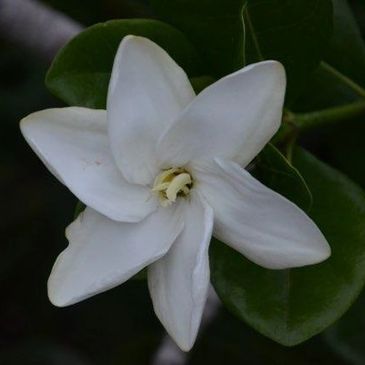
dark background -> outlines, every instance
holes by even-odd
[[[8,43],[0,35],[0,118],[1,128],[0,159],[0,231],[1,235],[0,274],[0,365],[71,365],[148,364],[159,344],[164,332],[154,315],[145,282],[135,280],[79,304],[63,309],[53,307],[47,299],[46,282],[55,258],[66,245],[64,229],[72,221],[76,199],[46,169],[27,145],[20,134],[18,123],[21,118],[36,110],[63,105],[47,92],[44,85],[44,76],[49,65],[30,52]],[[334,330],[330,330],[302,345],[289,349],[276,344],[258,334],[221,308],[220,314],[202,334],[190,355],[190,364],[201,364],[206,362],[212,364],[365,364],[339,345],[332,341]],[[151,12],[142,1],[113,0],[99,1],[63,0],[50,0],[45,2],[85,25],[114,18],[151,16]],[[307,144],[331,164],[346,171],[344,162],[331,156],[326,150],[327,135],[325,130],[322,134],[305,138]],[[365,24],[364,5],[360,2],[352,2],[361,27]],[[365,326],[363,321],[352,335],[365,338]],[[351,177],[361,184],[365,184],[365,176],[361,171]],[[360,307],[365,302],[362,298],[356,305]],[[351,317],[351,310],[345,319]]]

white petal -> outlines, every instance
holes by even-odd
[[[66,235],[69,241],[69,246],[60,254],[55,263],[48,282],[48,292],[50,300],[54,305],[61,306],[70,305],[112,288],[124,282],[147,265],[155,261],[166,253],[182,229],[183,225],[181,217],[169,209],[160,209],[138,223],[123,223],[110,220],[90,208],[86,209],[66,230]]]
[[[328,258],[330,254],[330,248],[325,238],[313,221],[300,209],[287,199],[266,187],[254,178],[237,164],[229,161],[215,160],[215,166],[206,167],[200,172],[196,172],[199,189],[204,195],[214,210],[215,220],[215,236],[235,249],[257,264],[270,269],[282,269],[303,266],[318,263]]]
[[[209,284],[209,270],[208,249],[211,237],[213,222],[213,213],[210,207],[197,199],[193,199],[189,202],[181,202],[184,213],[184,229],[166,256],[162,258],[150,266],[148,272],[148,283],[156,314],[170,335],[183,351],[189,351],[195,342],[207,296]]]
[[[181,115],[177,121],[168,129],[161,139],[158,148],[159,158],[165,164],[180,166],[192,160],[203,159],[209,159],[217,157],[233,159],[245,166],[251,161],[272,137],[280,126],[286,85],[285,71],[282,65],[275,61],[266,61],[251,65],[225,77],[207,88],[197,96]]]
[[[155,178],[157,170],[155,149],[158,140],[162,133],[177,117],[181,110],[194,98],[195,94],[185,73],[162,48],[148,39],[134,36],[127,36],[122,41],[115,59],[109,88],[107,108],[108,112],[108,126],[112,149],[117,163],[124,175],[129,181],[141,184],[148,184]]]
[[[84,203],[112,219],[123,221],[139,221],[155,209],[157,202],[151,195],[149,189],[129,184],[125,180],[115,164],[110,151],[106,125],[106,111],[75,107],[45,110],[31,114],[22,120],[21,129],[24,136],[32,148],[55,176],[63,183]]]

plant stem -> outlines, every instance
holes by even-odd
[[[281,144],[290,144],[293,139],[302,131],[306,131],[327,125],[335,124],[344,121],[361,116],[365,116],[365,100],[339,106],[307,113],[294,113],[287,110],[284,112],[283,121],[281,129],[274,138],[274,143]]]
[[[298,129],[303,130],[313,129],[312,128],[340,122],[346,120],[365,115],[365,101],[359,101],[348,104],[331,108],[325,109],[320,111],[316,111],[308,113],[296,114],[295,113],[291,115],[292,122],[295,124]]]
[[[321,62],[321,67],[326,71],[330,73],[338,79],[344,84],[348,86],[350,88],[360,96],[365,98],[365,89],[354,81],[327,63],[325,62]]]
[[[312,112],[304,113],[294,113],[289,110],[284,110],[282,122],[282,127],[274,138],[273,142],[279,144],[283,144],[287,150],[287,156],[290,160],[293,145],[297,137],[300,132],[336,123],[363,116],[365,117],[365,88],[364,88],[329,64],[322,61],[321,64],[322,69],[334,76],[341,82],[359,95],[362,98],[358,101],[343,105]]]

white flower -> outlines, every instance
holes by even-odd
[[[148,284],[156,314],[168,332],[183,350],[190,350],[195,340],[207,295],[209,280],[208,248],[212,234],[257,264],[270,269],[281,269],[318,263],[330,256],[330,248],[320,231],[305,213],[288,200],[261,184],[244,169],[272,137],[280,125],[285,91],[285,73],[281,64],[274,61],[261,62],[244,68],[218,81],[196,96],[184,71],[156,44],[144,38],[129,36],[123,39],[115,59],[108,94],[107,111],[73,107],[40,111],[22,120],[21,129],[27,141],[53,174],[75,194],[88,207],[65,231],[70,244],[57,259],[48,282],[49,299],[57,306],[69,305],[119,285],[148,265]]]

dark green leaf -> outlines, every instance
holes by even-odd
[[[331,34],[332,26],[332,9],[331,0],[269,0],[265,1],[257,0],[174,0],[150,0],[153,6],[161,17],[183,31],[201,52],[205,62],[209,67],[207,71],[218,77],[232,72],[247,63],[251,63],[264,59],[273,59],[281,61],[284,65],[288,74],[288,83],[289,101],[293,98],[303,86],[309,75],[317,66],[322,56]],[[246,61],[244,56],[243,45],[246,39]],[[245,30],[242,24],[242,14],[245,21]]]
[[[292,166],[284,156],[272,145],[268,144],[255,160],[253,174],[257,178],[270,188],[280,193],[304,210],[309,211],[312,204],[312,195],[305,181],[296,168]]]
[[[325,329],[342,315],[356,298],[364,285],[365,277],[365,199],[363,191],[343,175],[302,150],[297,150],[295,156],[295,165],[303,175],[313,195],[313,204],[310,215],[328,239],[332,249],[332,257],[323,263],[303,268],[275,271],[262,268],[248,261],[241,255],[221,243],[214,243],[211,252],[212,281],[223,303],[234,313],[264,335],[282,344],[291,346],[302,342]]]
[[[321,60],[332,33],[332,7],[331,0],[270,0],[266,1],[256,0],[248,0],[248,5],[245,16],[247,35],[246,56],[248,64],[263,59],[274,59],[282,62],[286,68],[288,79],[288,92],[287,99],[289,103],[298,95],[306,83],[309,75],[315,70]]]
[[[196,93],[197,94],[216,81],[213,77],[209,76],[201,76],[199,77],[195,77],[190,79],[190,81]]]
[[[325,57],[325,61],[347,76],[360,84],[365,85],[365,45],[360,31],[347,0],[333,0],[334,8],[334,34],[330,43],[329,49]]]
[[[335,0],[335,36],[331,44],[331,48],[326,60],[362,87],[365,87],[365,45],[359,29],[348,5],[346,0]],[[332,128],[325,131],[326,143],[328,150],[328,154],[334,162],[334,164],[363,187],[365,187],[365,166],[363,162],[363,157],[365,154],[365,145],[363,139],[365,131],[365,116]],[[326,89],[320,89],[322,97],[326,95],[328,102],[335,101],[339,103],[349,100],[342,97],[346,91],[348,96],[352,91],[352,99],[359,98],[359,96],[347,86],[337,80],[337,89],[343,91],[334,95],[329,94]],[[332,87],[327,89],[334,90]],[[363,92],[365,96],[365,88]]]
[[[365,292],[362,292],[360,297],[347,313],[324,333],[324,337],[327,342],[334,352],[345,360],[346,364],[357,365],[361,365],[365,364],[365,349],[364,344],[365,322],[364,308],[365,304]]]
[[[132,277],[131,280],[147,280],[147,270],[148,272],[147,268],[144,268]]]
[[[85,210],[86,206],[85,204],[80,201],[78,201],[75,207],[74,214],[74,219],[76,219],[79,215],[81,213]]]
[[[361,33],[352,13],[347,0],[334,0],[334,35],[325,59],[329,67],[322,67],[318,69],[302,96],[296,104],[295,110],[304,112],[352,102],[359,99],[359,95],[355,88],[351,88],[351,82],[355,83],[361,88],[365,83],[365,45]],[[322,130],[323,139],[318,142],[322,148],[326,148],[326,154],[331,160],[334,165],[363,187],[365,187],[365,166],[363,162],[363,157],[365,153],[365,146],[363,142],[363,137],[365,132],[364,117],[349,121],[336,126],[332,125]],[[350,78],[350,84],[344,81],[344,77]],[[331,73],[331,67],[335,68]]]
[[[354,102],[358,99],[358,95],[351,89],[345,85],[333,74],[327,71],[324,67],[320,66],[311,77],[306,87],[302,92],[300,96],[291,107],[292,110],[298,112],[309,112],[326,108],[333,107],[343,104]]]
[[[175,26],[184,32],[194,44],[201,53],[207,68],[205,71],[219,77],[238,69],[244,65],[244,28],[242,18],[242,12],[247,0],[150,0],[153,7],[162,18]]]
[[[226,311],[221,310],[217,313],[209,327],[203,332],[189,357],[189,365],[200,365],[204,364],[215,365],[229,364],[248,365],[350,365],[344,363],[339,356],[336,356],[329,346],[325,342],[320,335],[311,340],[294,348],[288,348],[274,342],[258,333],[244,324]]]
[[[328,154],[335,165],[349,177],[365,188],[365,166],[364,162],[365,150],[364,140],[365,130],[365,116],[334,127],[325,131],[323,134],[326,141],[326,146],[328,150]]]
[[[107,91],[113,62],[117,49],[123,37],[130,34],[147,37],[154,41],[167,51],[184,70],[191,76],[197,75],[198,58],[192,46],[186,39],[182,33],[168,25],[155,20],[148,20],[134,19],[132,20],[115,20],[95,25],[87,29],[72,40],[61,50],[52,65],[47,75],[46,82],[48,88],[57,96],[68,104],[96,108],[105,108]]]
[[[327,65],[322,65],[309,81],[307,87],[304,91],[302,96],[297,102],[294,109],[300,111],[305,111],[324,108],[353,101],[358,98],[358,94],[345,82],[343,78],[349,78],[353,82],[360,85],[365,85],[365,45],[361,33],[350,8],[347,0],[333,0],[334,10],[334,31],[329,48],[324,58]]]

